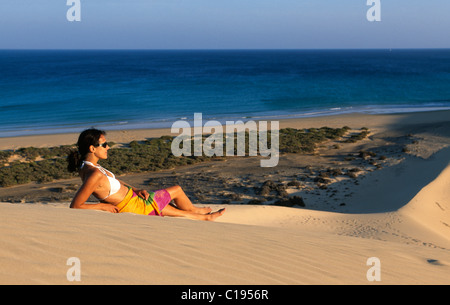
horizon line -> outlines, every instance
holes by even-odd
[[[307,51],[340,50],[450,50],[450,47],[440,47],[434,48],[430,47],[416,48],[396,48],[381,47],[377,48],[0,48],[0,51]]]

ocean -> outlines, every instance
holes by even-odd
[[[0,50],[0,137],[53,133],[78,132],[86,128],[95,127],[107,130],[170,127],[177,120],[193,120],[195,112],[203,113],[203,120],[233,121],[242,120],[274,120],[288,118],[309,117],[357,112],[364,113],[391,113],[450,109],[450,49],[394,50]]]

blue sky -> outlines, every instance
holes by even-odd
[[[367,0],[96,0],[81,0],[81,22],[69,22],[66,18],[67,7],[66,0],[0,0],[0,49],[173,49],[299,49],[322,48],[450,48],[450,0],[381,0],[381,22],[370,22],[366,20]]]

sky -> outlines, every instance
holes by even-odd
[[[67,0],[0,0],[0,49],[321,49],[352,48],[450,48],[450,0],[381,0],[381,21],[369,22],[366,15],[371,6],[367,5],[367,0],[81,0],[81,21],[67,21],[66,13],[73,5],[67,5]]]

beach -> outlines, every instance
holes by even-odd
[[[350,127],[350,132],[355,134],[363,128],[369,131],[368,136],[355,142],[346,142],[341,139],[321,143],[312,154],[281,153],[277,167],[265,168],[260,166],[261,157],[234,157],[152,172],[122,175],[120,179],[134,186],[152,190],[180,184],[196,205],[209,205],[214,209],[226,208],[226,212],[213,223],[184,219],[68,209],[70,201],[82,181],[78,178],[0,188],[0,284],[173,284],[194,285],[198,284],[291,285],[314,284],[450,284],[450,110],[397,114],[351,114],[280,120],[280,128]],[[16,150],[22,147],[47,147],[76,144],[78,133],[0,138],[0,150]],[[107,139],[119,145],[171,134],[170,129],[139,129],[135,130],[107,130]],[[70,266],[66,262],[75,256],[81,263],[80,281],[69,281],[67,275]],[[373,257],[379,264],[372,265]]]

